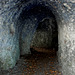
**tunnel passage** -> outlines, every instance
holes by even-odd
[[[27,42],[32,40],[28,38],[26,38],[27,34],[29,38],[33,32],[34,33],[35,29],[36,31],[37,25],[42,19],[43,19],[50,15],[51,17],[51,13],[47,15],[48,14],[43,13],[45,11],[41,10],[44,11],[42,12],[37,13],[37,15],[35,14],[36,10],[33,14],[32,12],[30,13],[26,11],[32,10],[32,8],[38,5],[38,6],[42,6],[48,9],[47,10],[47,11],[51,10],[55,17],[57,22],[58,28],[58,59],[60,63],[62,66],[62,71],[63,75],[75,75],[75,63],[74,65],[75,61],[75,10],[74,12],[75,5],[73,0],[52,0],[54,1],[50,0],[14,0],[16,1],[12,0],[1,0],[0,3],[0,68],[7,69],[11,68],[15,66],[16,62],[19,58],[20,56],[20,50],[22,48],[19,48],[20,44],[23,49],[23,44],[25,37],[27,40],[25,40],[26,43],[24,43],[28,46],[24,46],[24,49],[25,50],[21,50],[22,51],[24,51],[24,54],[27,53],[27,54],[30,53],[30,42]],[[23,36],[23,30],[26,30],[27,33]],[[19,45],[19,39],[23,40],[22,41]],[[29,27],[33,25],[34,25],[34,27]],[[28,33],[31,31],[31,32],[29,35]],[[28,28],[24,28],[24,26],[26,27]],[[32,28],[32,30],[28,30],[30,29]],[[22,54],[23,52],[21,53]]]
[[[50,23],[50,25],[49,26],[48,25],[46,29],[45,26],[45,25],[40,26],[44,29],[46,30],[44,31],[48,30],[49,27],[51,29],[49,30],[53,30],[48,32],[49,34],[50,32],[49,36],[52,37],[50,40],[52,39],[53,40],[52,43],[53,41],[52,45],[54,42],[53,43],[54,39],[55,39],[54,36],[51,34],[55,34],[55,31],[56,33],[58,29],[57,26],[56,19],[54,15],[51,10],[48,9],[48,8],[41,5],[37,6],[39,5],[35,6],[26,12],[27,11],[23,11],[23,12],[20,17],[20,18],[22,21],[23,24],[24,22],[23,27],[21,30],[22,30],[20,33],[20,41],[19,39],[20,43],[19,42],[20,45],[21,55],[23,55],[31,53],[30,50],[30,46],[32,38],[37,28],[38,29],[39,28],[39,24],[42,23],[40,21],[44,20],[46,18],[50,18],[51,19],[50,22],[56,21],[54,23],[56,24]],[[59,40],[57,39],[56,39],[57,41]],[[24,17],[25,14],[25,19]],[[40,35],[39,33],[38,36]]]
[[[39,49],[40,48],[52,49],[50,50],[55,49],[57,52],[58,48],[58,29],[57,24],[55,18],[51,17],[52,18],[46,18],[44,19],[39,23],[37,28],[33,36],[33,39],[32,39],[30,47],[35,49],[35,51],[37,47]],[[47,51],[42,51],[45,52]],[[41,50],[40,52],[42,52]],[[38,51],[39,51],[40,50],[38,50]]]

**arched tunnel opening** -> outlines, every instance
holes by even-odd
[[[31,46],[32,48],[31,43],[33,36],[34,38],[34,33],[35,35],[38,34],[33,40],[35,40],[36,42],[34,43],[36,43],[35,46],[38,44],[43,46],[42,47],[46,48],[50,48],[53,49],[58,50],[58,28],[55,16],[49,8],[39,5],[38,7],[38,5],[36,6],[35,6],[29,10],[25,11],[24,10],[20,17],[20,21],[22,21],[22,25],[21,26],[23,27],[19,27],[20,29],[19,28],[20,34],[20,41],[19,39],[20,43],[19,42],[20,46],[21,55],[25,55],[27,51],[28,54],[28,50],[30,54],[31,52],[29,51],[30,49]],[[38,40],[43,40],[42,43],[40,44],[41,41]],[[38,43],[35,39],[36,37],[38,41]],[[22,31],[20,31],[21,28]],[[27,13],[24,13],[25,12]],[[44,46],[45,45],[47,46]]]
[[[24,13],[20,16],[22,16],[21,18],[24,20],[24,18],[22,18],[25,15],[26,19],[25,17],[26,21],[23,22],[27,22],[25,26],[24,25],[22,31],[20,35],[21,35],[20,42],[20,50],[22,51],[21,54],[21,59],[24,58],[22,59],[26,59],[26,60],[28,67],[24,69],[30,68],[29,69],[31,75],[32,72],[33,74],[34,72],[34,74],[38,73],[38,75],[41,75],[39,74],[43,75],[48,73],[51,74],[60,74],[60,71],[57,69],[60,68],[58,61],[57,53],[58,49],[58,28],[55,16],[54,15],[51,10],[50,10],[47,8],[43,6],[36,6],[34,7],[29,10],[28,10],[26,14]],[[24,54],[25,51],[26,53],[27,48],[30,52],[28,54]],[[43,72],[44,73],[40,72],[40,68],[42,72],[43,70]],[[28,73],[29,73],[27,70],[24,70]],[[32,71],[32,69],[34,69],[33,72],[34,71],[33,73]],[[27,33],[26,28],[28,31]],[[47,73],[45,72],[46,70],[47,72]],[[49,65],[52,64],[54,65]],[[35,73],[35,70],[36,72],[37,73]],[[53,67],[51,68],[49,67]],[[27,24],[27,27],[26,26]],[[53,68],[54,67],[54,70]]]

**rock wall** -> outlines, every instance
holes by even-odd
[[[35,33],[35,35],[33,37],[33,41],[31,43],[31,47],[42,47],[47,48],[51,47],[52,39],[52,37],[50,35],[52,35],[47,32],[49,31],[38,31],[38,29]],[[50,36],[50,38],[48,37]]]
[[[58,56],[59,62],[61,63],[62,67],[62,71],[63,75],[75,75],[75,1],[73,0],[52,0],[54,1],[50,0],[1,0],[0,3],[0,68],[7,69],[11,68],[15,66],[16,62],[19,58],[20,52],[19,47],[21,44],[19,40],[21,34],[23,34],[23,31],[21,30],[24,30],[25,20],[29,21],[28,22],[27,27],[27,29],[28,27],[27,32],[24,32],[28,34],[24,37],[23,41],[28,35],[29,40],[30,40],[29,35],[33,36],[34,33],[36,29],[39,22],[44,18],[51,15],[49,11],[50,10],[51,10],[55,17],[57,22],[58,28],[58,41],[59,45]],[[45,13],[41,12],[43,11],[41,10],[35,12],[38,12],[36,15],[36,13],[32,11],[30,12],[33,12],[28,14],[29,10],[31,10],[35,7],[37,6],[40,6],[40,8],[42,7],[46,8],[47,10],[43,10],[44,11],[45,11]],[[35,25],[32,29],[28,28],[31,27],[33,26],[29,25],[30,23],[29,19],[31,20],[32,24],[36,24]],[[37,23],[33,23],[36,21],[34,21],[30,18],[34,18],[33,17],[37,19]],[[28,43],[27,42],[31,42],[32,41],[26,41],[26,44]],[[32,32],[33,30],[33,34],[30,34],[30,32]],[[28,50],[29,53],[29,48],[27,51],[26,49],[26,54]],[[26,45],[28,46],[28,48],[30,44]],[[38,9],[39,9],[39,8],[35,8]],[[39,14],[40,13],[42,14]]]

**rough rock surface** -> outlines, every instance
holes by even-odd
[[[58,39],[59,47],[58,54],[59,62],[61,63],[62,67],[62,71],[63,75],[75,75],[75,1],[73,0],[14,0],[16,1],[12,0],[0,0],[0,68],[6,69],[13,68],[11,67],[15,66],[16,62],[19,58],[20,52],[19,47],[21,43],[19,45],[19,39],[21,34],[23,34],[22,31],[25,25],[28,25],[25,27],[27,27],[27,31],[25,32],[27,35],[23,35],[27,38],[28,35],[29,40],[30,41],[26,41],[27,47],[26,53],[29,53],[29,50],[31,38],[29,38],[30,35],[33,36],[34,32],[36,29],[39,22],[44,18],[50,15],[51,14],[46,15],[47,13],[43,13],[44,11],[43,12],[41,10],[37,11],[36,12],[38,13],[32,12],[33,7],[35,10],[36,6],[40,6],[40,8],[43,7],[48,10],[48,11],[51,10],[55,17],[57,22],[58,28]],[[36,26],[34,26],[30,25],[30,21],[31,23],[32,24]],[[27,20],[27,24],[26,24],[25,20]],[[31,13],[29,13],[27,12],[31,11]],[[45,12],[47,11],[45,9],[45,11]],[[22,39],[23,40],[26,38]],[[35,20],[37,21],[34,21]]]

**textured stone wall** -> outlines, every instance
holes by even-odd
[[[30,51],[30,47],[31,39],[36,28],[35,27],[37,23],[37,18],[33,17],[28,18],[30,19],[26,19],[26,21],[24,21],[25,23],[23,27],[23,29],[20,35],[20,45],[21,55],[28,54],[32,53]]]
[[[19,38],[17,33],[18,33],[17,29],[17,25],[16,27],[14,20],[15,16],[14,18],[15,14],[15,10],[16,10],[16,12],[18,11],[12,7],[16,6],[15,5],[15,3],[13,2],[4,0],[5,1],[0,1],[0,68],[4,69],[8,69],[13,67],[13,65],[14,67],[16,62],[19,58],[19,53],[20,55],[19,48],[19,41],[18,43],[19,39],[17,38]],[[12,8],[14,9],[8,10],[11,8]],[[13,4],[14,3],[14,6]],[[16,19],[15,20],[16,22]]]
[[[75,54],[74,53],[75,53],[75,44],[74,44],[74,39],[75,37],[74,34],[75,34],[74,28],[71,28],[74,25],[73,23],[70,23],[68,22],[64,24],[62,23],[63,26],[62,27],[61,26],[59,26],[59,31],[60,33],[59,33],[59,51],[58,51],[59,56],[58,56],[59,57],[59,60],[61,62],[61,65],[62,65],[62,72],[64,75],[74,75],[75,74],[74,69],[75,69],[75,64],[74,63],[75,63],[74,58],[75,58]],[[72,26],[70,27],[70,26]],[[71,21],[71,20],[70,20]],[[66,25],[65,24],[66,24]],[[63,33],[64,32],[64,33]]]
[[[50,48],[51,47],[52,39],[51,34],[48,33],[48,31],[39,31],[37,30],[33,37],[32,44],[31,42],[31,47],[39,47]],[[50,35],[50,39],[49,37]]]
[[[63,75],[74,75],[75,74],[74,69],[75,71],[75,64],[73,63],[75,63],[74,59],[75,57],[74,52],[75,54],[75,47],[74,43],[75,39],[74,41],[75,35],[74,37],[75,32],[74,29],[75,31],[74,27],[75,23],[74,13],[75,14],[74,8],[74,4],[71,2],[72,3],[68,2],[67,3],[63,3],[63,5],[65,8],[63,9],[66,9],[61,12],[68,14],[66,15],[68,16],[64,16],[67,18],[61,19],[61,22],[60,20],[56,22],[58,22],[58,28],[59,36],[58,34],[59,45],[58,56],[60,64],[61,62],[62,67],[62,71]]]
[[[29,32],[35,31],[37,27],[36,24],[32,19],[31,19],[31,23],[34,25],[35,24],[35,27],[28,31],[29,27],[31,27],[30,24],[29,19],[31,18],[35,18],[37,19],[37,26],[39,22],[44,18],[48,16],[50,16],[50,14],[46,15],[44,15],[48,13],[45,13],[41,12],[41,14],[37,14],[33,12],[28,14],[28,12],[29,10],[34,8],[36,6],[40,6],[44,7],[49,11],[50,9],[56,18],[57,23],[58,27],[58,39],[59,47],[58,54],[59,62],[61,63],[62,67],[62,71],[63,75],[75,75],[75,43],[74,45],[75,41],[75,1],[73,0],[0,0],[0,68],[7,69],[14,67],[14,64],[15,66],[17,60],[18,60],[20,54],[19,49],[20,49],[19,47],[21,43],[19,43],[20,41],[19,42],[20,35],[21,35],[23,31],[22,30],[24,29],[24,25],[27,25],[27,29],[28,28],[25,33],[27,33],[27,35],[27,36],[24,36],[28,39],[27,37],[28,35],[29,38],[29,35],[34,36]],[[25,24],[25,20],[29,21],[28,22],[28,24]],[[29,43],[27,46],[28,46],[27,48],[29,47]],[[24,37],[23,41],[25,39]],[[30,51],[28,50],[27,50],[28,52]],[[30,16],[32,15],[33,17]],[[27,40],[26,43],[27,45]],[[41,11],[40,9],[39,11]],[[28,42],[30,42],[29,40]],[[30,38],[29,39],[30,41]]]

